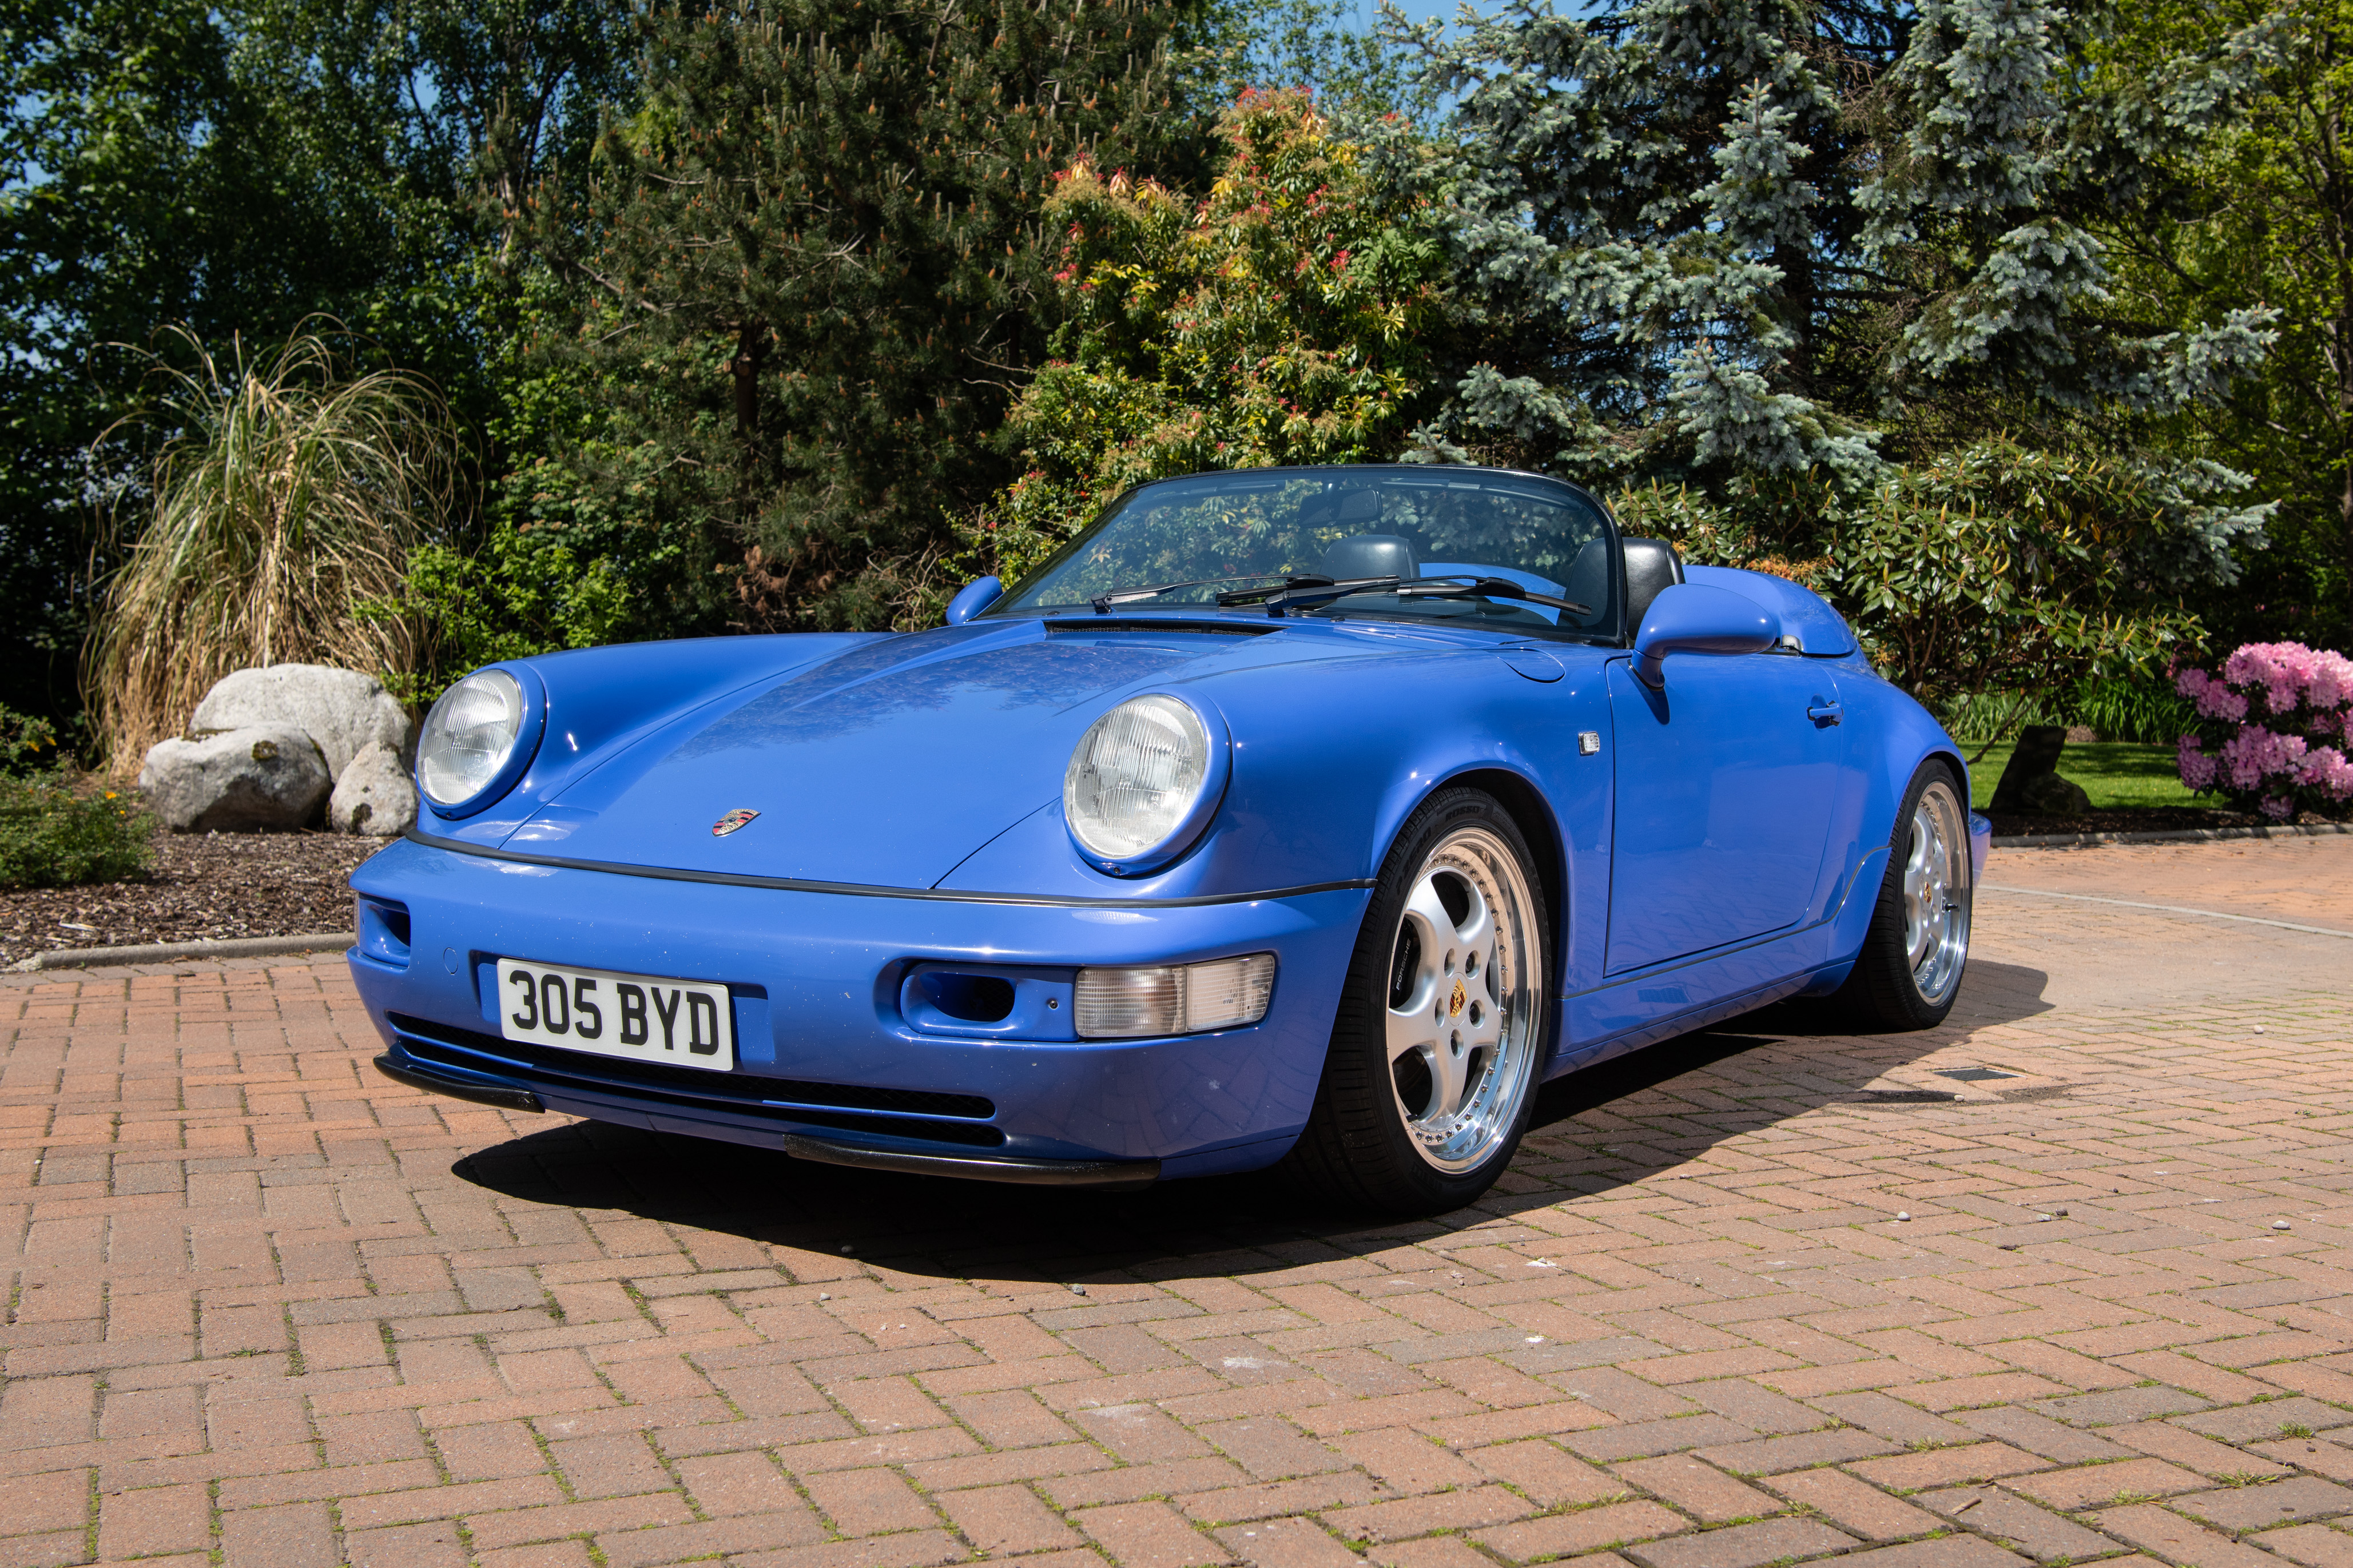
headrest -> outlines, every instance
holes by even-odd
[[[1626,538],[1621,540],[1626,573],[1627,630],[1630,636],[1638,631],[1652,602],[1665,587],[1684,582],[1683,567],[1671,542],[1653,539]]]
[[[1306,526],[1322,527],[1377,522],[1380,508],[1379,492],[1370,488],[1317,495],[1302,504],[1298,520]]]
[[[1328,548],[1322,560],[1320,571],[1336,581],[1388,576],[1410,579],[1419,575],[1419,565],[1411,543],[1400,536],[1366,533],[1342,540]]]

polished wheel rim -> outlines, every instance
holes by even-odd
[[[1540,996],[1535,900],[1516,858],[1500,837],[1485,828],[1465,826],[1433,848],[1414,879],[1393,942],[1389,969],[1386,1037],[1394,1102],[1409,1139],[1426,1163],[1454,1174],[1476,1167],[1512,1134],[1530,1075]]]
[[[1939,782],[1924,790],[1912,816],[1904,881],[1906,950],[1914,980],[1921,996],[1932,1005],[1941,1004],[1957,985],[1967,958],[1970,899],[1968,846],[1965,819],[1951,787]]]

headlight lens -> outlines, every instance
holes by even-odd
[[[454,808],[486,790],[510,761],[521,736],[524,712],[523,691],[515,678],[504,670],[492,668],[474,672],[453,685],[437,700],[426,721],[417,752],[417,776],[424,794],[438,805]]]
[[[1112,869],[1159,849],[1186,824],[1201,800],[1211,769],[1211,740],[1201,719],[1189,705],[1166,695],[1134,698],[1099,718],[1081,740],[1066,769],[1063,796],[1067,822],[1082,847]]]

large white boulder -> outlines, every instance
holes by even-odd
[[[137,784],[149,805],[168,828],[184,832],[302,828],[314,821],[332,785],[332,777],[317,745],[303,729],[289,723],[244,726],[195,740],[170,739],[156,744],[147,754]]]
[[[400,835],[417,821],[418,796],[397,752],[379,742],[365,747],[337,777],[328,809],[328,824],[331,831],[387,837]]]
[[[371,744],[383,744],[401,757],[407,754],[410,727],[406,712],[376,679],[356,671],[308,664],[283,664],[234,672],[216,684],[197,707],[190,724],[190,735],[197,739],[256,725],[291,724],[307,733],[316,744],[332,776],[338,778],[355,757]]]

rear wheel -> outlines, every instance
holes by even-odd
[[[1288,1160],[1292,1170],[1330,1198],[1398,1214],[1426,1215],[1460,1207],[1484,1193],[1508,1163],[1523,1132],[1539,1069],[1551,942],[1539,879],[1519,826],[1491,795],[1458,787],[1436,795],[1414,815],[1391,851],[1371,900],[1347,976],[1311,1122]]]
[[[1968,958],[1973,885],[1967,812],[1953,772],[1942,762],[1929,762],[1915,775],[1903,803],[1872,922],[1853,970],[1836,995],[1860,1025],[1883,1033],[1929,1028],[1944,1021],[1955,1001]]]

